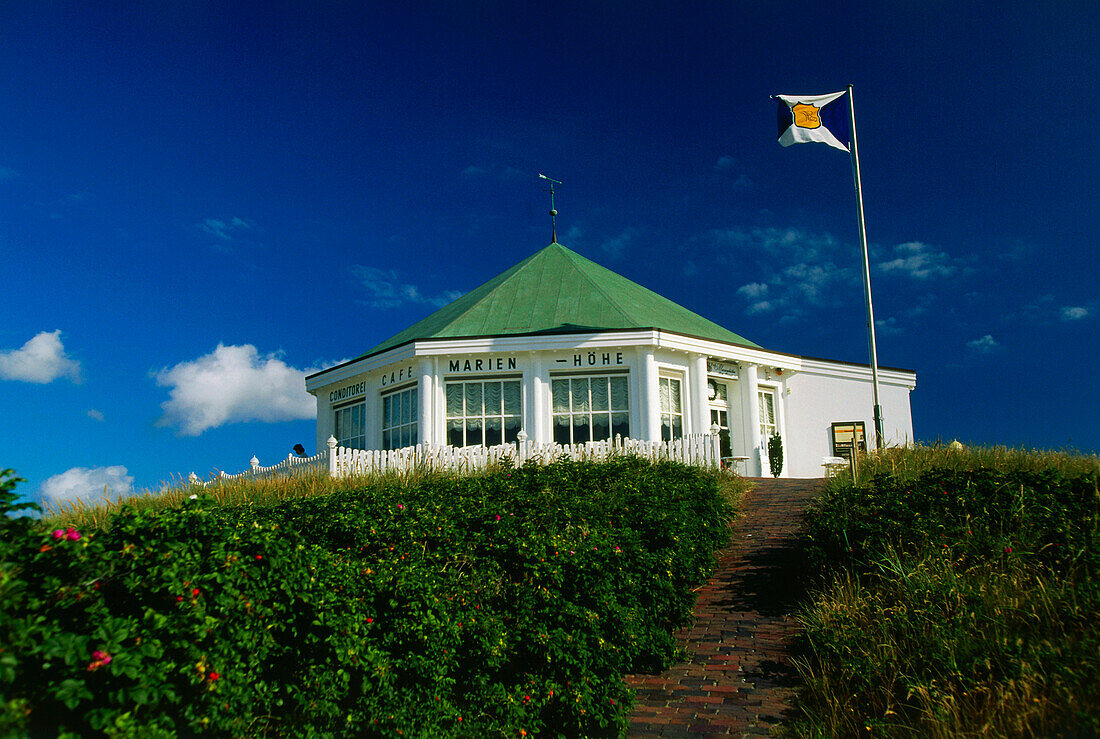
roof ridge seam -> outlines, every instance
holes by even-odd
[[[577,269],[578,273],[582,275],[586,281],[593,285],[608,302],[625,318],[629,321],[631,320],[630,313],[611,295],[606,292],[599,283],[594,280],[585,270]],[[570,250],[566,247],[562,247],[576,267],[582,267],[584,262],[605,270],[609,273],[616,276],[621,277],[620,275]],[[573,257],[584,261],[578,265],[573,259]],[[641,284],[637,286],[646,289]]]

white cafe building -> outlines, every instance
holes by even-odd
[[[393,449],[418,444],[465,446],[514,442],[522,431],[533,442],[577,443],[621,437],[657,441],[719,430],[723,457],[740,458],[741,470],[748,475],[769,475],[767,440],[777,432],[783,440],[783,476],[820,477],[824,458],[844,454],[852,444],[875,446],[871,370],[869,365],[799,356],[762,347],[593,262],[555,242],[351,361],[308,376],[305,388],[317,398],[317,448],[333,434],[341,446],[363,449]],[[878,368],[885,444],[898,446],[914,439],[909,395],[917,382],[913,370]]]

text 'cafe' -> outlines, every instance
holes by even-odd
[[[718,431],[723,454],[749,475],[769,475],[767,440],[778,433],[783,443],[783,476],[821,477],[823,460],[875,444],[870,366],[770,351],[575,253],[556,242],[351,361],[307,377],[306,389],[318,398],[317,443],[321,449],[331,434],[342,446],[363,449],[394,449],[419,444],[462,446],[514,443],[522,429],[530,441],[572,444],[621,437],[656,441]],[[885,444],[905,444],[914,438],[909,395],[917,382],[913,370],[878,368]]]

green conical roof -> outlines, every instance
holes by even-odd
[[[758,348],[756,344],[589,260],[555,242],[487,282],[368,351],[364,356],[370,356],[418,339],[580,332],[654,328],[705,339]]]

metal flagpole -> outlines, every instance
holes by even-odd
[[[849,106],[852,146],[853,168],[857,203],[859,230],[862,252],[862,266],[869,338],[873,386],[874,420],[876,440],[876,448],[880,450],[884,448],[883,435],[883,422],[879,394],[879,384],[876,341],[870,279],[868,249],[862,193],[854,108],[853,87],[850,83],[847,87]]]

